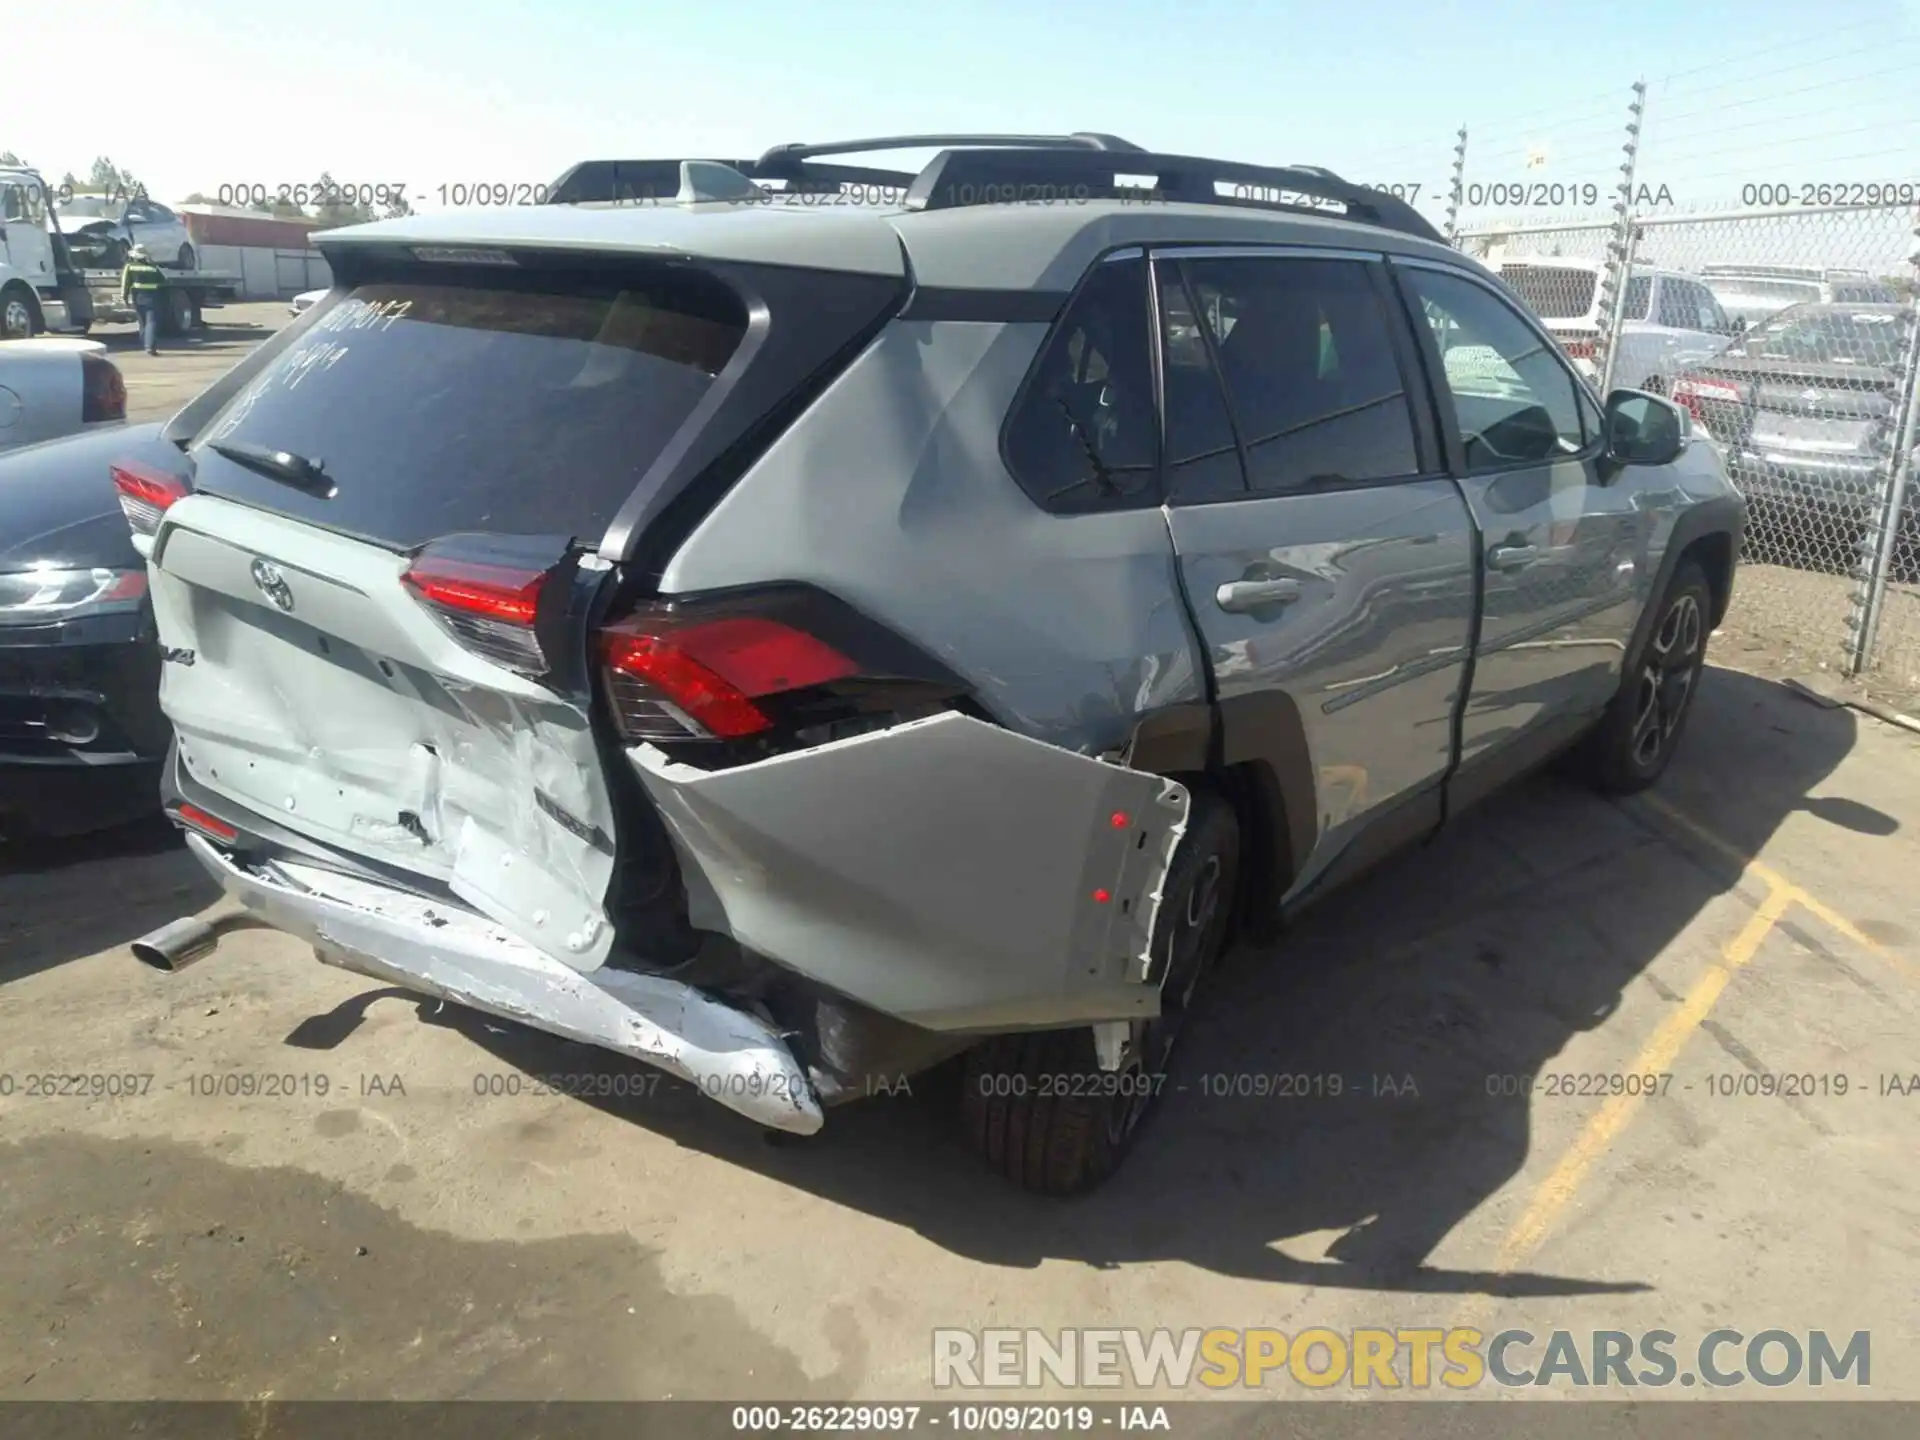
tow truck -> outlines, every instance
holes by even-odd
[[[48,184],[38,172],[24,167],[0,167],[0,340],[27,338],[43,332],[85,336],[95,323],[129,322],[138,319],[133,307],[119,299],[120,272],[78,268],[61,229]],[[161,326],[164,334],[181,335],[203,326],[203,310],[239,298],[243,281],[238,274],[194,270],[165,272]]]

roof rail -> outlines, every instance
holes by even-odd
[[[1319,167],[1271,167],[1210,158],[1137,152],[1120,155],[1068,150],[990,151],[957,149],[941,152],[916,178],[907,201],[909,207],[929,209],[1011,202],[1071,203],[1103,199],[1225,205],[1325,215],[1327,200],[1343,207],[1338,216],[1444,243],[1439,231],[1407,203],[1383,191],[1350,183]]]
[[[1097,152],[1145,153],[1143,147],[1112,135],[1090,132],[1077,132],[1066,135],[996,134],[990,133],[909,135],[812,144],[789,144],[773,147],[762,156],[759,164],[766,167],[828,155],[869,153],[887,150],[1001,147],[1028,149],[1082,149]]]
[[[750,179],[783,181],[790,191],[833,192],[845,186],[873,186],[902,190],[907,209],[936,209],[1009,202],[1075,202],[1104,199],[1211,204],[1326,215],[1329,202],[1342,207],[1336,215],[1444,244],[1439,231],[1410,205],[1387,192],[1348,182],[1330,170],[1312,166],[1272,167],[1218,159],[1155,153],[1112,135],[1082,132],[1069,135],[912,135],[773,147],[756,160],[707,160],[702,163],[726,165]],[[672,202],[680,192],[682,158],[585,161],[570,168],[549,188],[546,204]],[[823,157],[941,147],[930,163],[918,172],[824,163]]]

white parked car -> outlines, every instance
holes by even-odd
[[[1619,354],[1612,373],[1614,386],[1664,393],[1676,375],[1725,350],[1742,327],[1727,315],[1701,278],[1672,270],[1636,266],[1627,284]],[[1542,320],[1583,373],[1597,380],[1596,349],[1600,333],[1600,262],[1566,257],[1526,257],[1507,258],[1498,266],[1501,277]]]
[[[126,412],[126,391],[122,375],[100,342],[73,338],[45,337],[0,343],[0,451],[94,428],[124,424]]]
[[[289,305],[290,315],[298,316],[311,307],[328,293],[327,289],[323,288],[303,292],[294,296]]]
[[[56,207],[60,226],[79,268],[116,269],[123,265],[128,250],[135,244],[144,245],[155,264],[170,269],[193,270],[196,256],[184,219],[169,208],[147,198],[77,194]]]

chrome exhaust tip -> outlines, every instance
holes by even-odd
[[[218,943],[219,931],[213,923],[192,917],[185,917],[169,923],[132,942],[130,947],[134,956],[146,965],[165,972],[177,972],[214,951]]]

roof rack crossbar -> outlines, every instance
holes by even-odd
[[[917,177],[906,201],[910,208],[939,209],[1023,199],[1063,201],[1136,197],[1186,203],[1221,204],[1326,214],[1315,201],[1336,201],[1349,217],[1428,240],[1442,241],[1439,232],[1411,206],[1386,192],[1351,183],[1320,167],[1276,167],[1208,158],[1141,151],[1119,154],[1082,150],[1009,150],[948,149],[936,157]],[[1119,183],[1121,177],[1152,177],[1151,189]],[[1222,195],[1214,187],[1222,182],[1235,186],[1234,194]],[[1256,191],[1277,192],[1271,198]]]
[[[760,166],[771,167],[827,155],[868,153],[888,150],[999,147],[1030,149],[1079,149],[1091,151],[1142,152],[1142,147],[1115,136],[1093,132],[1077,132],[1065,135],[1003,134],[988,133],[905,135],[808,144],[794,143],[773,147],[760,158]]]

